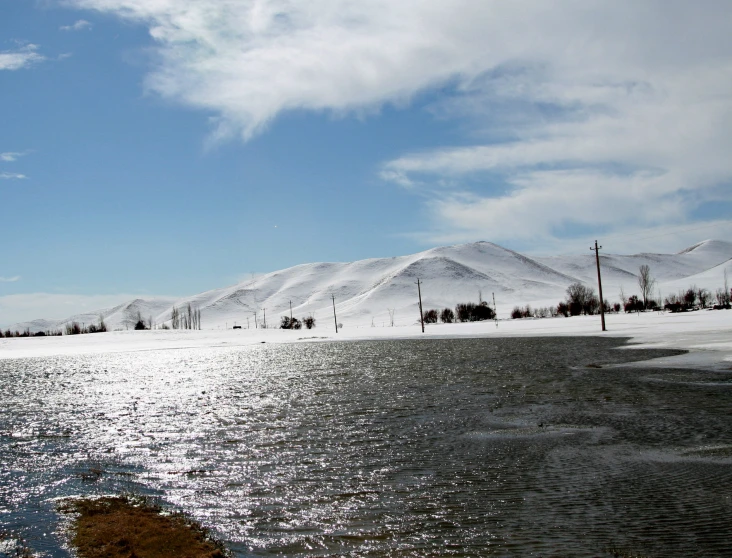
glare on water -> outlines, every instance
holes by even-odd
[[[622,367],[622,362],[670,354],[666,351],[625,351],[612,348],[623,342],[609,339],[524,338],[293,344],[227,349],[189,349],[0,361],[0,527],[27,539],[34,550],[48,556],[67,556],[54,507],[59,497],[129,491],[156,495],[213,528],[238,556],[332,556],[517,555],[608,555],[613,548],[648,555],[721,556],[728,552],[732,520],[732,373]]]

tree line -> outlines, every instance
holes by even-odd
[[[660,310],[663,303],[663,309],[674,312],[711,308],[716,309],[730,309],[731,295],[726,270],[724,274],[724,287],[718,288],[713,295],[708,289],[692,286],[675,294],[670,294],[662,301],[652,296],[657,283],[648,265],[641,265],[639,269],[638,284],[640,295],[626,296],[622,287],[620,291],[620,303],[615,303],[611,306],[607,300],[603,300],[603,308],[605,312],[640,312],[648,310]],[[538,318],[563,316],[592,315],[600,313],[600,301],[593,288],[576,281],[567,287],[565,300],[561,301],[554,307],[532,309],[528,304],[524,307],[514,306],[510,317],[516,319],[533,317]]]
[[[423,319],[425,324],[433,324],[439,321],[443,323],[453,323],[472,322],[490,320],[494,319],[496,315],[495,310],[489,306],[486,301],[480,300],[477,304],[473,302],[458,303],[454,310],[450,308],[445,308],[441,310],[435,309],[430,309],[423,312]]]

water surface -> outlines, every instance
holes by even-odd
[[[622,340],[593,338],[486,339],[377,341],[273,345],[228,349],[191,349],[0,361],[0,527],[25,538],[32,549],[44,556],[67,556],[55,507],[59,497],[129,491],[155,495],[213,528],[238,556],[604,556],[613,548],[650,556],[729,556],[732,508],[732,372],[622,367],[624,362],[672,354],[668,350],[616,350]]]

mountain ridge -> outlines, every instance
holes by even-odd
[[[291,301],[293,316],[332,316],[332,296],[335,296],[338,319],[348,326],[366,326],[390,321],[389,313],[394,312],[396,325],[411,324],[418,320],[416,279],[421,279],[424,309],[454,307],[457,302],[477,301],[481,296],[492,303],[491,294],[495,293],[501,318],[515,305],[551,306],[564,298],[567,285],[578,281],[596,288],[596,267],[594,253],[531,257],[490,242],[479,242],[436,247],[409,255],[341,262],[320,262],[300,264],[227,286],[180,298],[169,297],[139,298],[106,309],[78,314],[59,320],[38,319],[14,324],[10,329],[38,331],[63,328],[72,321],[94,323],[102,316],[110,329],[130,328],[131,316],[139,311],[142,317],[159,325],[169,321],[172,308],[191,305],[201,310],[203,328],[212,328],[238,325],[260,326],[266,312],[268,328],[278,324],[280,316],[289,315]],[[628,296],[638,292],[637,281],[638,267],[649,265],[660,289],[667,292],[666,285],[675,291],[687,278],[698,286],[715,290],[723,284],[723,272],[732,257],[732,243],[718,240],[705,240],[674,254],[601,254],[604,293],[607,300],[614,301],[621,286]]]

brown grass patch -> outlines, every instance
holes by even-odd
[[[161,508],[144,499],[137,500],[125,497],[105,497],[97,499],[88,499],[68,501],[61,508],[62,512],[78,514],[71,527],[71,543],[76,549],[80,558],[223,558],[228,554],[220,544],[210,539],[202,527],[181,514],[164,515]]]

